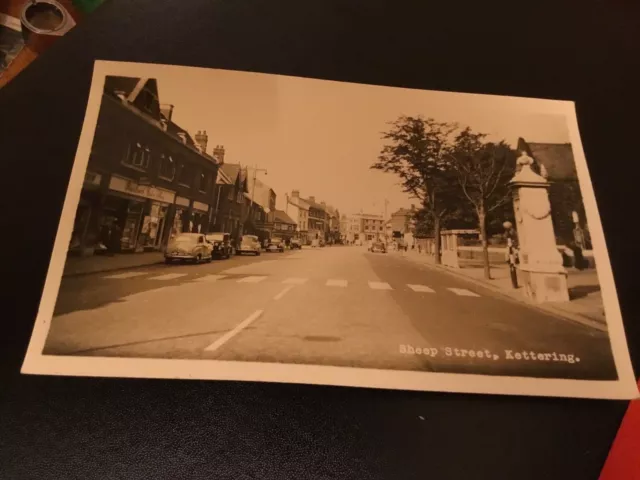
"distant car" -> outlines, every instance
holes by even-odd
[[[230,233],[217,232],[215,233],[209,233],[205,235],[206,240],[212,245],[213,249],[213,256],[226,259],[230,258],[233,252],[230,239]]]
[[[385,244],[381,242],[374,242],[371,246],[369,250],[373,253],[379,252],[382,253],[386,253],[387,251]]]
[[[272,239],[269,243],[267,247],[267,251],[270,252],[284,252],[284,242],[280,239],[275,238],[277,239]]]
[[[301,241],[297,239],[292,239],[290,242],[290,247],[292,250],[297,249],[301,249],[302,247]]]
[[[206,241],[204,234],[194,233],[182,233],[171,239],[168,244],[165,253],[165,263],[170,263],[175,260],[184,261],[191,261],[194,263],[199,263],[205,261],[210,262],[212,259],[213,246]]]
[[[257,236],[253,235],[242,235],[241,242],[239,247],[236,251],[237,254],[251,253],[257,256],[261,255],[261,247],[260,242]]]

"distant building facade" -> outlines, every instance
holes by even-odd
[[[293,190],[289,196],[287,193],[285,200],[285,213],[291,217],[296,222],[297,228],[297,234],[302,244],[307,244],[310,242],[309,235],[309,214],[310,204],[300,197],[300,193],[299,190]]]

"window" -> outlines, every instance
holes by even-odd
[[[145,170],[149,167],[150,159],[150,151],[148,147],[144,146],[140,142],[136,142],[129,145],[127,151],[126,155],[122,163],[132,168],[141,170]]]
[[[244,191],[243,193],[242,189],[238,189],[240,190],[237,193],[237,197],[236,199],[237,203],[242,203],[243,201],[244,195]]]
[[[281,229],[281,225],[280,223],[276,223],[275,222],[274,227],[276,230],[280,230]]]
[[[180,171],[178,182],[182,185],[189,187],[191,187],[192,183],[193,176],[190,167],[186,164],[182,164]]]
[[[209,184],[210,176],[208,172],[202,172],[199,177],[199,190],[202,192],[207,192],[209,187]]]
[[[234,191],[233,187],[229,186],[228,187],[228,194],[227,196],[228,200],[232,201],[234,197]]]
[[[175,161],[173,159],[170,155],[161,154],[160,159],[160,164],[159,175],[160,177],[170,181],[173,181],[175,177],[176,169]]]

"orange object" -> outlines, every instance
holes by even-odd
[[[640,400],[638,399],[630,402],[628,409],[624,417],[600,476],[598,480],[640,480]],[[640,380],[637,385],[640,387]]]

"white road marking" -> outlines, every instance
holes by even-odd
[[[434,290],[426,286],[422,285],[408,284],[407,286],[412,290],[415,292],[435,293]]]
[[[283,284],[300,285],[306,283],[308,279],[306,278],[291,277],[286,279],[282,282]]]
[[[328,279],[326,283],[326,286],[337,287],[347,287],[348,283],[347,280],[332,279]]]
[[[206,348],[205,347],[205,351],[215,351],[236,335],[245,328],[261,316],[264,311],[262,310],[257,310],[246,319]]]
[[[267,278],[265,277],[267,276],[248,276],[238,280],[238,283],[257,283],[262,281]]]
[[[170,274],[166,274],[154,277],[150,277],[149,280],[159,280],[163,281],[166,280],[170,280],[186,276],[188,274],[184,273],[168,273]]]
[[[206,275],[202,277],[196,279],[196,281],[205,282],[212,282],[228,277],[225,275],[220,275],[213,274],[209,275]]]
[[[457,295],[462,296],[477,297],[481,296],[479,295],[466,289],[454,288],[448,288],[448,290],[449,290]]]
[[[391,286],[387,283],[383,282],[368,282],[370,288],[376,290],[392,290]]]
[[[112,279],[124,279],[131,278],[147,274],[149,272],[126,272],[124,273],[116,274],[103,277],[103,278]]]
[[[282,291],[275,296],[274,295],[273,300],[279,300],[288,292],[293,288],[294,288],[295,285],[290,285],[286,287],[282,290]]]

